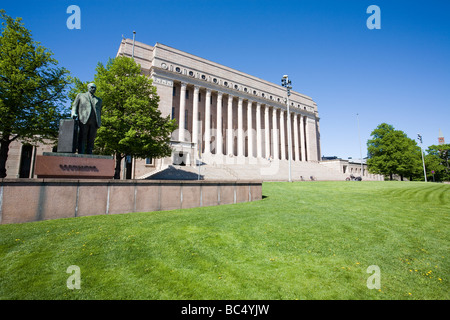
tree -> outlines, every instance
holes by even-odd
[[[169,156],[172,150],[169,144],[172,131],[176,129],[176,122],[168,117],[162,117],[158,108],[159,98],[151,79],[141,73],[141,68],[133,59],[126,57],[119,57],[109,60],[105,67],[101,62],[97,65],[94,81],[97,87],[96,95],[103,99],[102,118],[102,126],[97,130],[96,147],[96,152],[109,155],[114,154],[116,159],[115,174],[115,179],[120,179],[121,160],[128,155],[137,158],[160,157]],[[82,88],[85,83],[78,81],[78,87]]]
[[[88,87],[89,81],[82,81],[76,77],[69,77],[72,85],[68,93],[68,97],[70,102],[73,103],[78,93],[84,93],[88,91]]]
[[[32,39],[31,32],[25,28],[21,18],[14,19],[7,15],[4,10],[0,10],[0,18],[3,19],[0,40],[0,178],[6,177],[6,163],[11,142],[17,139],[33,143],[47,139],[57,139],[59,120],[69,115],[67,107],[62,104],[66,101],[65,92],[66,88],[70,81],[68,77],[69,72],[64,68],[57,67],[58,61],[52,57],[53,53]]]
[[[368,150],[368,159],[367,164],[371,173],[388,175],[392,181],[394,173],[400,175],[402,180],[406,175],[412,179],[419,174],[419,169],[421,165],[421,152],[415,141],[409,138],[403,131],[395,130],[393,126],[382,122],[371,134],[373,138],[367,141]]]
[[[434,171],[434,175],[435,181],[450,181],[450,144],[444,144],[442,145],[435,145],[429,146],[427,150],[427,154],[425,158],[426,165],[429,172]]]

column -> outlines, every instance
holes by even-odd
[[[299,148],[298,129],[298,118],[297,113],[294,113],[293,121],[294,137],[294,151],[295,161],[299,161],[300,160],[299,155]]]
[[[227,127],[228,125],[227,134],[227,153],[228,155],[232,155],[234,154],[233,145],[233,133],[232,118],[233,120],[232,112],[232,108],[233,96],[228,94],[227,118]]]
[[[310,145],[310,135],[309,128],[310,126],[308,122],[308,117],[304,117],[305,119],[304,125],[305,133],[305,147],[306,157],[305,161],[309,161],[311,158],[311,154],[309,149]]]
[[[242,156],[244,155],[243,151],[244,151],[243,145],[244,146],[243,124],[243,98],[239,97],[238,106],[238,142],[237,140],[238,145],[237,156]]]
[[[205,149],[204,154],[209,154],[211,150],[211,125],[210,120],[211,116],[211,112],[210,108],[211,108],[210,104],[211,100],[211,89],[206,89],[205,108],[205,132],[204,137],[205,135]]]
[[[301,154],[301,159],[302,161],[306,161],[306,154],[305,149],[306,151],[305,136],[304,119],[305,117],[301,115],[299,115],[300,125],[300,136]]]
[[[262,145],[261,126],[261,105],[258,101],[256,108],[256,132],[257,154],[257,158],[262,158]]]
[[[265,124],[265,158],[268,159],[271,154],[270,151],[270,134],[269,115],[269,107],[267,104],[265,107],[265,120],[264,118]]]
[[[222,126],[222,92],[218,92],[217,103],[217,123],[216,144],[216,154],[221,155],[223,155],[223,147]]]
[[[253,157],[253,139],[252,120],[252,101],[248,100],[247,107],[247,127],[248,147],[248,153],[247,153],[249,158]]]
[[[185,113],[186,93],[186,83],[182,82],[181,84],[180,103],[179,124],[178,128],[179,132],[179,141],[184,141],[185,139]]]
[[[285,124],[284,117],[284,110],[282,109],[280,109],[280,131],[281,149],[281,160],[285,160],[286,158],[286,154],[285,137],[285,127],[284,122]]]
[[[272,132],[272,141],[273,151],[272,155],[273,159],[279,159],[279,150],[278,146],[279,142],[278,136],[277,119],[277,108],[276,110],[273,106],[272,111],[272,121],[273,125]]]
[[[308,161],[318,161],[320,158],[318,151],[317,144],[317,132],[316,119],[315,117],[313,118],[307,118],[308,122],[307,140],[308,144],[308,148],[307,153]]]
[[[197,144],[197,148],[199,147],[198,142],[198,106],[199,88],[200,87],[196,86],[194,87],[193,106],[192,126],[192,142],[196,144]]]
[[[319,162],[321,159],[321,155],[322,155],[321,151],[320,136],[320,128],[319,119],[316,118],[316,142],[318,158]],[[367,175],[368,173],[366,169],[366,167],[363,168]]]
[[[291,116],[291,112],[287,113],[287,126],[288,152],[287,158],[288,160],[290,156],[291,161],[293,159],[292,148],[292,127]]]

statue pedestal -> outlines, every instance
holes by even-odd
[[[75,153],[77,148],[78,126],[76,120],[72,119],[60,119],[59,132],[57,150],[58,153]]]
[[[42,156],[38,155],[36,158],[35,172],[38,178],[57,178],[80,179],[112,179],[114,176],[115,162],[112,156],[89,155],[81,154],[45,152]]]

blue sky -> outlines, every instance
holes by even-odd
[[[444,0],[413,1],[381,0],[304,1],[226,0],[90,1],[78,0],[55,0],[51,1],[11,1],[0,5],[11,17],[23,17],[26,28],[31,29],[34,39],[52,51],[60,64],[82,80],[92,80],[98,62],[105,62],[116,55],[122,36],[131,38],[135,29],[136,40],[152,45],[159,42],[278,84],[283,74],[288,74],[294,90],[312,97],[318,105],[320,119],[322,155],[359,158],[358,118],[359,118],[363,156],[366,156],[366,142],[377,125],[386,122],[403,131],[411,138],[416,139],[418,131],[422,134],[424,147],[437,143],[439,128],[450,143],[450,30],[450,1]],[[67,7],[73,4],[81,8],[81,30],[69,30],[65,24],[70,15],[66,13]],[[366,23],[371,14],[365,12],[370,5],[377,5],[381,10],[381,29],[368,30]]]

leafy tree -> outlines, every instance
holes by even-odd
[[[57,67],[58,61],[52,57],[53,53],[32,39],[31,32],[25,28],[21,18],[14,19],[7,15],[4,10],[0,10],[0,18],[3,22],[0,37],[0,178],[6,177],[6,163],[11,142],[17,139],[33,143],[47,139],[57,139],[59,120],[69,115],[67,107],[62,103],[66,101],[65,92],[66,88],[69,83],[68,73],[66,69]]]
[[[169,156],[172,150],[169,144],[172,131],[176,129],[176,122],[168,117],[162,117],[158,108],[159,98],[151,79],[141,73],[141,68],[133,59],[126,57],[118,57],[109,60],[105,67],[101,62],[97,65],[94,81],[97,87],[96,95],[103,99],[102,118],[102,126],[98,129],[95,147],[97,153],[115,155],[116,162],[115,171],[115,178],[120,179],[121,160],[128,155],[136,158],[159,157]],[[84,88],[87,83],[76,80],[76,88],[73,93]]]
[[[368,166],[371,173],[383,174],[389,176],[392,181],[394,173],[400,175],[402,179],[407,175],[411,179],[420,174],[421,158],[420,148],[415,141],[409,138],[403,131],[395,130],[393,126],[382,122],[371,134],[373,138],[367,141],[368,150]]]
[[[88,91],[88,85],[91,81],[82,81],[76,77],[70,77],[71,85],[72,85],[70,90],[68,93],[68,97],[71,103],[73,103],[78,93],[84,93]]]
[[[435,171],[434,175],[435,181],[450,181],[450,144],[445,144],[443,145],[435,145],[429,146],[427,150],[427,154],[425,158],[427,169],[428,172]]]

